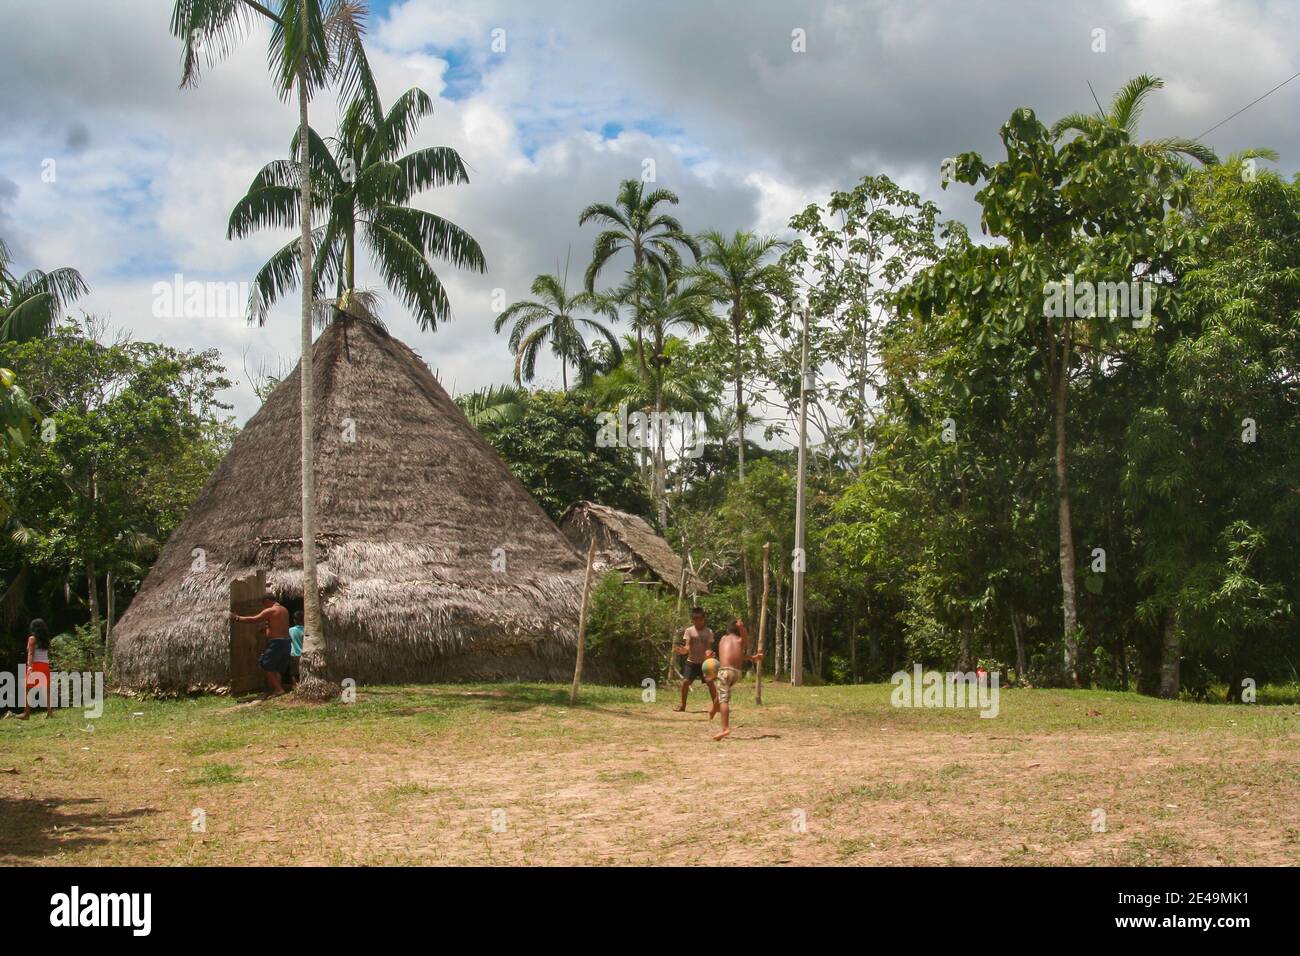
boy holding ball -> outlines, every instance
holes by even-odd
[[[720,641],[718,654],[720,667],[717,678],[714,682],[719,707],[722,717],[722,727],[720,732],[712,737],[716,742],[730,735],[729,719],[731,688],[740,678],[744,661],[760,661],[763,657],[762,650],[746,657],[749,641],[749,635],[742,620],[736,619],[729,626],[726,633]]]

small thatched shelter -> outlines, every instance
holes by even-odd
[[[571,506],[560,519],[560,529],[580,552],[585,553],[594,537],[597,543],[593,566],[599,572],[614,570],[620,572],[626,580],[663,584],[676,593],[681,584],[682,561],[665,540],[642,518],[610,507],[587,501],[580,501]],[[686,594],[709,593],[704,581],[688,570],[686,584]]]
[[[339,315],[314,343],[319,572],[330,675],[363,683],[505,678],[568,680],[572,670],[584,564],[551,520],[468,421],[417,355],[374,323]],[[293,371],[248,422],[172,537],[113,633],[114,682],[127,690],[164,691],[261,686],[238,639],[226,612],[264,584],[286,603],[302,606],[299,372]]]

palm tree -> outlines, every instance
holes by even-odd
[[[334,284],[337,310],[349,312],[349,303],[360,305],[355,269],[358,231],[389,288],[411,309],[423,330],[432,330],[450,315],[450,305],[444,286],[429,261],[435,257],[482,272],[486,264],[478,243],[456,224],[408,204],[415,194],[427,188],[469,181],[459,153],[449,147],[429,147],[399,156],[420,118],[432,112],[433,101],[419,88],[405,92],[377,124],[368,119],[366,110],[355,101],[345,112],[337,137],[324,141],[309,128],[313,210],[324,220],[314,231],[313,301],[320,301],[327,285]],[[297,220],[296,163],[282,159],[265,165],[231,213],[227,237],[243,237],[258,229],[292,224]],[[298,282],[300,272],[296,240],[281,248],[258,272],[250,299],[250,319],[262,324],[272,304]],[[297,153],[297,135],[290,151]]]
[[[592,293],[600,271],[613,257],[625,250],[632,253],[634,271],[648,264],[668,275],[676,271],[681,261],[679,247],[689,250],[694,258],[698,258],[699,250],[694,239],[682,229],[680,222],[672,215],[655,210],[661,203],[678,204],[679,197],[670,190],[659,188],[646,193],[644,182],[631,179],[621,182],[615,204],[595,203],[584,209],[579,218],[580,226],[592,220],[608,227],[598,235],[593,245],[592,260],[585,273],[586,290]],[[636,322],[636,355],[644,371],[646,365],[641,325]]]
[[[765,325],[774,313],[774,298],[783,296],[789,283],[787,273],[777,261],[764,262],[770,254],[788,245],[771,237],[757,237],[750,232],[738,231],[729,239],[714,230],[701,236],[702,253],[697,266],[687,273],[713,301],[725,307],[733,341],[733,385],[738,438],[738,476],[743,480],[745,472],[744,446],[743,339],[753,329]]]
[[[611,330],[597,319],[577,316],[577,309],[596,309],[600,304],[599,296],[585,291],[570,297],[561,276],[544,274],[535,278],[530,290],[537,299],[516,301],[498,316],[493,329],[498,333],[513,320],[508,346],[516,356],[514,376],[516,382],[534,380],[538,352],[549,341],[553,355],[561,360],[563,391],[568,391],[567,366],[574,363],[584,380],[589,379],[593,363],[583,333],[584,327],[607,341],[614,362],[621,361],[621,350],[617,339]]]
[[[662,360],[658,367],[659,374],[648,380],[635,360],[635,338],[630,335],[625,338],[627,347],[621,363],[594,377],[587,390],[592,401],[597,407],[614,408],[624,405],[644,413],[671,406],[674,410],[684,413],[701,413],[711,434],[715,425],[713,412],[716,390],[712,382],[689,367],[689,361],[683,362],[683,355],[690,347],[685,339],[670,335],[664,338],[660,352]],[[666,483],[666,475],[661,475],[656,487],[662,492]],[[660,526],[666,526],[666,511],[659,508]],[[659,464],[664,462],[663,448],[660,444]],[[658,437],[663,437],[664,431],[661,426]],[[682,476],[684,482],[686,473],[683,467]]]
[[[1094,114],[1072,113],[1057,121],[1051,129],[1052,136],[1057,139],[1070,132],[1093,135],[1107,129],[1121,131],[1126,142],[1135,142],[1138,125],[1148,94],[1165,86],[1162,79],[1144,73],[1128,81],[1113,97],[1109,109],[1101,110]],[[1167,137],[1161,139],[1145,141],[1139,144],[1143,149],[1160,154],[1166,159],[1186,168],[1186,159],[1191,159],[1206,165],[1218,164],[1218,157],[1212,149],[1197,140],[1179,137]]]
[[[64,267],[47,272],[33,269],[19,277],[11,272],[12,255],[7,245],[0,238],[0,341],[22,342],[47,335],[63,309],[89,290],[77,269]]]
[[[671,361],[664,348],[673,330],[691,333],[714,330],[716,326],[709,295],[696,285],[679,283],[675,273],[667,276],[659,267],[643,266],[633,270],[624,284],[601,299],[612,310],[624,305],[634,310],[633,322],[637,335],[637,351],[641,375],[652,390],[656,425],[652,487],[661,526],[666,525],[666,465],[663,422],[666,409],[665,369]],[[649,355],[644,354],[648,337]]]
[[[770,254],[788,245],[771,237],[757,237],[750,232],[738,231],[729,239],[714,230],[701,236],[702,253],[698,258],[698,265],[688,272],[715,302],[725,307],[733,341],[733,379],[739,479],[743,481],[745,474],[745,413],[743,387],[744,339],[753,329],[766,324],[773,314],[773,298],[788,293],[789,279],[783,267],[775,261],[765,261]],[[752,621],[754,593],[751,571],[742,545],[742,567],[746,585],[747,608]]]
[[[312,295],[317,283],[313,280],[308,104],[311,96],[335,79],[345,100],[361,99],[376,119],[380,112],[377,94],[362,43],[366,6],[358,0],[278,0],[277,11],[253,0],[176,0],[171,21],[172,34],[184,40],[181,87],[196,85],[200,74],[200,52],[209,66],[226,56],[259,19],[272,25],[268,55],[276,90],[283,101],[297,94],[299,113],[299,265],[302,280],[300,372],[304,622],[305,632],[301,662],[304,677],[298,692],[322,698],[336,696],[337,685],[326,669],[315,545],[316,531],[313,424]]]
[[[480,429],[487,426],[510,424],[518,420],[523,412],[523,402],[527,400],[528,393],[526,389],[512,385],[493,385],[456,398],[456,403],[466,415],[471,424]]]

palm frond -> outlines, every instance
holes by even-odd
[[[242,0],[177,0],[172,11],[171,34],[183,40],[181,87],[191,87],[197,84],[203,64],[210,67],[229,55],[249,31],[259,15],[258,11]],[[266,16],[274,17],[267,11]]]
[[[436,330],[438,323],[450,318],[450,306],[442,283],[426,259],[424,250],[417,241],[413,241],[400,230],[383,221],[373,221],[366,226],[366,236],[374,264],[384,277],[386,283],[413,313],[421,329],[425,331]]]

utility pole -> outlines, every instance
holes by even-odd
[[[807,407],[809,396],[814,387],[815,373],[810,371],[808,365],[808,337],[809,317],[807,305],[803,309],[800,402],[795,541],[793,560],[793,616],[791,650],[791,684],[799,687],[803,682],[804,576],[806,565],[805,538],[805,501],[807,437]]]

